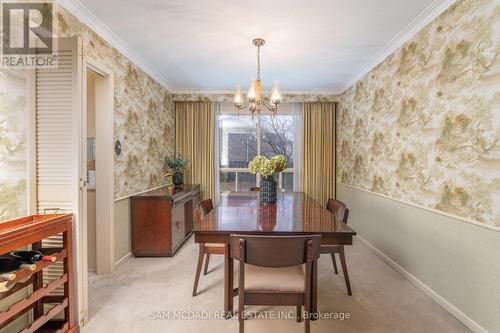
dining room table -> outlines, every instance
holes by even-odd
[[[234,288],[234,267],[233,260],[230,255],[230,235],[234,234],[243,235],[321,235],[321,245],[352,245],[356,232],[345,223],[337,219],[322,205],[303,192],[279,192],[276,204],[268,205],[261,205],[259,199],[259,192],[230,192],[224,195],[221,199],[199,224],[194,225],[193,231],[195,243],[221,243],[225,244],[224,265],[224,314],[227,319],[233,315],[233,299],[238,293],[238,288]],[[317,313],[317,289],[318,265],[316,261],[313,265],[313,273],[311,297],[311,313]]]

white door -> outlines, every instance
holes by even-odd
[[[80,39],[76,37],[58,39],[56,55],[59,67],[52,69],[35,69],[34,81],[36,124],[36,183],[37,191],[36,206],[39,213],[43,213],[47,209],[59,208],[59,212],[73,213],[73,249],[75,280],[75,305],[77,322],[81,322],[87,314],[87,271],[85,255],[86,249],[86,169],[84,164],[86,160],[85,138],[86,118],[83,109],[83,87],[82,44]],[[61,237],[55,237],[46,242],[53,246],[60,246],[62,241]],[[60,274],[61,267],[54,266],[45,274],[50,275]]]

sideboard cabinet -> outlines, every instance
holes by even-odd
[[[193,212],[199,199],[199,185],[184,185],[180,188],[164,187],[136,195],[131,197],[132,250],[133,255],[137,257],[154,257],[173,256],[190,236],[193,225]]]

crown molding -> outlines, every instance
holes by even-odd
[[[57,0],[59,4],[80,20],[144,71],[168,90],[175,94],[204,94],[208,95],[225,94],[232,94],[233,90],[175,89],[162,73],[146,61],[97,17],[89,10],[77,0]],[[436,0],[430,5],[392,39],[381,49],[356,73],[348,79],[342,89],[329,91],[319,90],[289,91],[283,91],[282,94],[326,95],[340,95],[400,47],[407,41],[448,8],[451,5],[457,0]]]
[[[172,91],[172,84],[167,80],[163,74],[151,65],[141,56],[135,51],[122,39],[117,35],[103,22],[81,3],[77,0],[59,0],[56,2],[86,25],[107,42],[154,79],[166,89]]]
[[[199,95],[223,95],[228,94],[233,95],[235,90],[227,90],[219,89],[221,90],[188,89],[179,89],[173,91],[174,94],[181,95],[186,95],[190,94]],[[338,90],[329,91],[319,90],[301,90],[297,91],[281,91],[281,95],[340,95],[344,91]],[[261,94],[270,94],[272,90],[263,90]]]
[[[430,5],[392,39],[381,49],[363,66],[361,70],[353,75],[349,78],[341,91],[344,92],[379,64],[411,38],[442,13],[451,5],[457,1],[455,0],[436,0]]]
[[[190,89],[183,88],[179,89],[175,89],[172,94],[183,95],[193,94],[198,95],[218,95],[233,94],[234,92],[233,90],[217,89]]]

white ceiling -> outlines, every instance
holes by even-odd
[[[443,7],[444,0],[255,0],[248,1],[236,0],[138,0],[134,1],[112,0],[80,0],[81,4],[97,17],[96,24],[104,24],[137,54],[156,73],[166,79],[171,90],[178,91],[223,91],[232,90],[235,84],[240,83],[245,90],[250,78],[255,76],[256,67],[255,48],[251,42],[254,37],[266,38],[266,44],[261,50],[262,78],[265,89],[269,89],[273,80],[279,80],[282,91],[321,92],[340,92],[367,70],[401,40],[414,33],[418,24],[424,21],[423,17],[435,13],[438,6]]]

